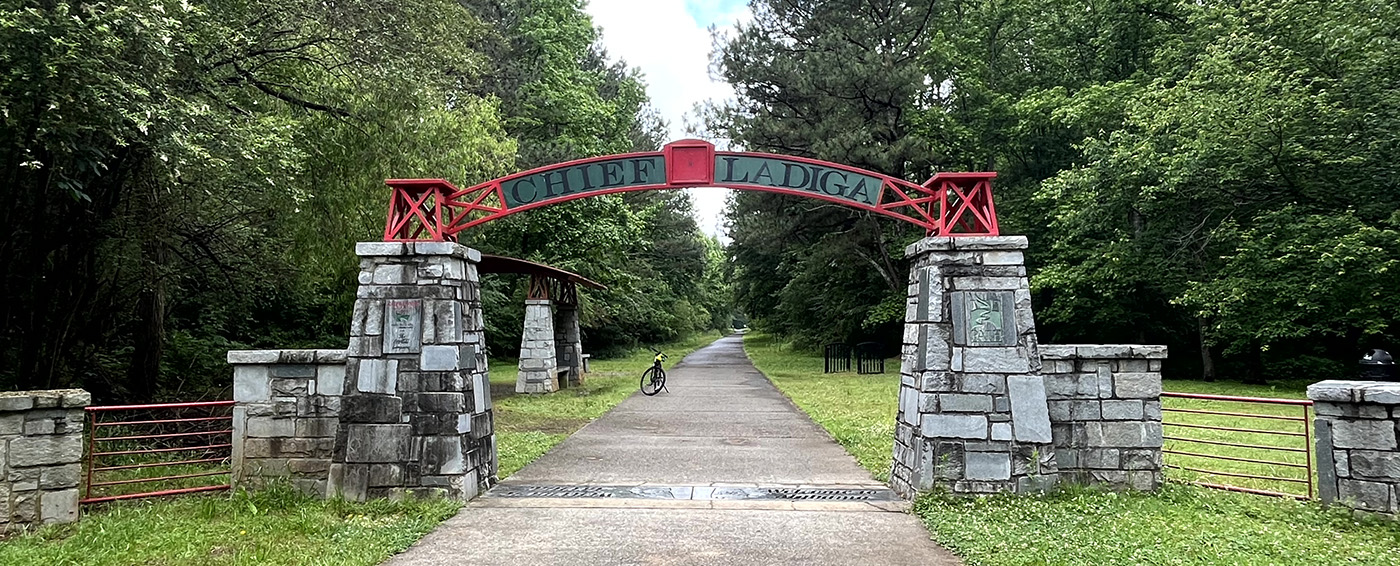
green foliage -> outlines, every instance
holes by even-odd
[[[352,243],[380,238],[386,201],[385,178],[442,177],[466,186],[551,161],[658,147],[663,126],[650,108],[639,75],[597,48],[597,33],[577,0],[481,2],[359,0],[329,4],[302,0],[181,2],[139,3],[7,3],[0,10],[0,219],[10,230],[0,252],[0,387],[39,388],[73,385],[92,389],[98,400],[227,397],[230,376],[221,352],[243,347],[343,347],[358,268]],[[713,327],[728,314],[726,293],[707,242],[687,217],[689,202],[679,196],[648,200],[606,196],[521,215],[469,234],[464,242],[487,251],[556,264],[608,284],[610,291],[583,298],[586,347],[603,352]],[[519,342],[522,281],[488,276],[485,291],[492,355],[512,355]]]
[[[1218,372],[1257,381],[1297,367],[1292,355],[1310,356],[1319,378],[1334,375],[1363,349],[1392,344],[1400,331],[1394,276],[1396,212],[1400,205],[1395,154],[1400,147],[1400,45],[1391,32],[1400,25],[1400,8],[1373,0],[1256,2],[1016,2],[969,1],[917,6],[900,2],[754,2],[755,21],[720,41],[715,59],[739,95],[737,103],[711,111],[710,127],[745,147],[816,156],[861,165],[916,180],[931,169],[997,170],[997,205],[1003,233],[1026,234],[1041,342],[1165,342],[1176,352],[1167,371],[1213,378]],[[870,250],[907,243],[907,238],[852,238],[855,213],[831,213],[776,197],[740,195],[732,209],[734,278],[737,303],[763,328],[808,339],[803,322],[818,321],[824,338],[851,338],[839,320],[884,321],[900,285],[883,294],[866,292],[875,278],[831,276],[830,271],[885,271]],[[887,270],[900,282],[906,267],[895,260]],[[861,54],[843,44],[881,47]],[[839,151],[856,138],[859,152]]]

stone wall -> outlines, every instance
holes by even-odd
[[[1315,402],[1315,445],[1320,497],[1325,504],[1339,503],[1360,510],[1400,519],[1400,411],[1400,383],[1355,381],[1324,381],[1308,387],[1308,397]]]
[[[0,532],[22,529],[32,525],[77,521],[79,513],[79,488],[84,450],[84,408],[90,404],[91,394],[78,389],[36,391],[0,392]]]
[[[234,368],[234,390],[232,472],[234,485],[256,487],[271,479],[285,479],[306,492],[321,496],[326,494],[327,474],[332,461],[346,371],[346,350],[257,350],[253,351],[229,351],[227,360]]]
[[[1062,480],[1079,484],[1150,490],[1160,487],[1162,480],[1161,365],[1167,354],[1165,346],[1123,345],[1042,345],[1040,351],[1047,392],[1056,461]]]
[[[896,433],[891,478],[892,489],[906,497],[937,487],[956,493],[1038,492],[1064,481],[1151,490],[1161,485],[1161,363],[1167,352],[1162,346],[1042,346],[1038,342],[1023,254],[1028,242],[1024,237],[928,237],[908,247],[905,255],[913,260],[907,306]]]
[[[894,458],[891,481],[893,489],[906,497],[938,485],[957,493],[1027,492],[1047,489],[1057,482],[1048,407],[1022,250],[1028,245],[1024,237],[928,237],[910,246],[905,255],[913,259],[904,342]]]
[[[360,284],[351,324],[346,376],[327,493],[357,499],[436,494],[459,500],[471,499],[496,481],[496,452],[477,265],[481,257],[478,251],[450,242],[359,243],[355,250],[361,258]]]

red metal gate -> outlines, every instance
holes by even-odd
[[[90,407],[86,408],[89,424],[86,463],[87,474],[83,505],[119,500],[223,490],[230,489],[229,479],[232,441],[232,401]],[[220,483],[210,483],[221,475]]]
[[[1315,472],[1313,468],[1310,409],[1314,403],[1308,400],[1262,398],[1163,392],[1164,431],[1166,467],[1206,479],[1193,479],[1190,483],[1206,487],[1247,493],[1312,500],[1315,492]]]

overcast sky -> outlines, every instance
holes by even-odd
[[[712,42],[708,28],[713,24],[722,30],[731,29],[736,21],[746,21],[750,16],[746,0],[588,0],[587,10],[596,26],[602,28],[602,42],[611,56],[642,70],[651,101],[670,126],[670,141],[686,138],[685,119],[695,120],[692,110],[696,104],[708,100],[721,100],[732,97],[733,92],[726,82],[709,80],[708,65]],[[702,230],[713,235],[720,234],[727,189],[692,189],[698,221]]]

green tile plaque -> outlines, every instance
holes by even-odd
[[[953,337],[955,345],[976,347],[981,346],[1001,347],[1016,345],[1018,336],[1014,313],[1015,304],[1014,291],[961,291],[953,293],[951,298],[953,315]]]

